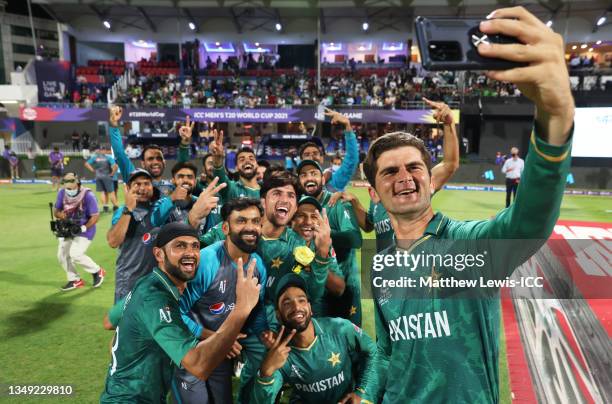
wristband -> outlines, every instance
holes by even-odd
[[[122,211],[122,215],[132,215],[132,211],[131,211],[126,207],[124,207]]]

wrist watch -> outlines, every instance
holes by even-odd
[[[124,207],[122,211],[122,215],[132,215],[132,211],[131,211],[126,207]]]

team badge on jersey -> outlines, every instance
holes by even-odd
[[[142,239],[143,244],[147,245],[152,241],[152,237],[151,233],[147,232],[143,234]]]
[[[209,306],[209,308],[210,312],[214,315],[216,315],[224,313],[225,309],[225,303],[223,302],[219,302]]]
[[[164,308],[159,309],[160,318],[160,322],[162,322],[171,323],[172,321],[170,310],[171,309],[167,306]]]

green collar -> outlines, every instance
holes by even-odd
[[[448,222],[448,218],[446,218],[441,212],[436,212],[428,224],[425,230],[424,234],[428,234],[433,235],[437,237],[441,234],[445,227]]]
[[[153,274],[168,291],[172,294],[174,298],[178,301],[180,296],[180,293],[177,287],[167,275],[162,270],[157,267],[154,267]]]

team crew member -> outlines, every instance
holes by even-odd
[[[119,128],[119,123],[123,113],[123,108],[116,106],[112,106],[109,111],[109,136],[111,147],[118,165],[124,181],[127,182],[130,173],[134,171],[135,167],[127,155],[122,142],[121,132]],[[150,172],[153,178],[153,185],[160,191],[161,195],[169,195],[174,190],[174,186],[171,181],[163,179],[163,175],[166,164],[161,147],[153,144],[150,144],[144,147],[141,156],[142,161],[141,164],[143,168]],[[189,144],[185,145],[185,139],[190,138],[193,125],[185,124],[179,130],[179,134],[181,138],[177,160],[178,163],[189,161]]]
[[[338,112],[326,109],[325,115],[331,117],[331,124],[344,125],[344,136],[346,151],[345,157],[338,169],[332,173],[326,184],[326,189],[332,192],[343,191],[349,183],[359,163],[359,148],[356,136],[348,118]],[[299,152],[300,160],[313,160],[318,162],[321,167],[324,163],[324,157],[323,152],[319,146],[312,142],[307,142],[300,147]]]
[[[196,231],[184,223],[171,223],[161,228],[153,251],[158,265],[152,273],[140,279],[129,295],[118,304],[123,304],[123,311],[117,326],[112,349],[112,359],[100,403],[135,402],[165,402],[172,376],[174,366],[182,367],[203,380],[221,363],[230,350],[250,312],[259,301],[261,287],[254,276],[255,262],[251,261],[245,276],[241,259],[237,264],[238,268],[235,287],[236,293],[235,307],[221,326],[213,335],[200,342],[195,338],[181,319],[179,307],[179,299],[187,284],[197,273],[200,255],[199,243]]]
[[[518,155],[519,151],[517,147],[512,147],[511,152],[511,157],[505,161],[502,167],[502,171],[505,175],[506,179],[506,207],[509,207],[512,198],[516,199],[516,193],[520,179],[524,169],[524,161]]]
[[[332,195],[329,191],[324,190],[324,179],[322,169],[316,161],[310,160],[303,160],[298,166],[298,175],[300,186],[304,194],[317,199],[321,206],[326,208],[331,230],[331,235],[338,263],[346,284],[346,288],[343,295],[337,299],[330,295],[326,300],[333,312],[329,312],[329,316],[338,316],[349,319],[357,325],[361,325],[361,292],[356,253],[357,249],[361,248],[362,238],[355,216],[350,206],[344,203],[337,203],[331,208],[328,203]]]
[[[96,199],[91,190],[82,186],[79,178],[73,173],[67,173],[62,180],[63,187],[58,193],[53,212],[56,218],[62,220],[68,220],[80,226],[81,233],[72,237],[65,237],[59,238],[58,259],[61,265],[66,272],[68,281],[62,290],[67,291],[84,286],[84,282],[80,277],[76,269],[77,264],[93,276],[93,287],[99,287],[103,282],[105,274],[104,269],[94,262],[90,257],[85,254],[96,233],[96,224],[99,218],[98,208]]]
[[[317,199],[308,196],[304,196],[299,200],[297,211],[294,216],[292,223],[293,230],[305,240],[307,246],[314,252],[320,251],[319,256],[327,256],[327,260],[321,261],[315,260],[314,265],[319,265],[327,268],[328,273],[326,285],[326,294],[339,297],[343,294],[346,286],[343,275],[338,265],[332,245],[330,224],[325,209],[324,211]],[[311,305],[313,310],[313,316],[317,317],[322,316],[327,316],[328,311],[325,296],[317,301],[311,301]],[[303,270],[312,270],[309,266]],[[325,251],[330,252],[326,255]]]
[[[155,226],[160,226],[166,223],[175,222],[185,222],[190,224],[198,230],[198,234],[203,235],[207,229],[207,215],[217,206],[218,200],[214,195],[226,186],[223,184],[217,185],[218,179],[214,179],[202,193],[197,197],[193,196],[192,192],[195,187],[197,172],[197,168],[192,164],[188,162],[184,162],[175,164],[172,170],[173,182],[175,188],[171,195],[162,197],[154,205],[152,211],[152,224]]]
[[[238,198],[225,203],[222,210],[223,222],[223,231],[227,238],[201,250],[201,258],[197,276],[189,284],[180,301],[181,312],[185,323],[194,335],[200,339],[206,339],[221,326],[235,305],[236,296],[234,287],[238,260],[245,262],[256,261],[254,275],[261,285],[265,285],[266,277],[266,269],[260,257],[255,253],[261,234],[262,216],[263,212],[258,199]],[[213,402],[232,403],[232,386],[231,379],[233,368],[232,363],[234,358],[240,355],[243,347],[241,343],[248,336],[259,337],[268,327],[263,305],[264,289],[260,290],[260,300],[258,305],[253,311],[234,344],[227,358],[214,370],[206,381],[201,381],[185,370],[177,370],[173,390],[178,402],[189,403],[206,403]]]
[[[160,227],[155,227],[151,222],[152,199],[154,198],[154,190],[150,173],[143,169],[136,169],[129,177],[125,190],[125,204],[116,211],[112,219],[112,226],[107,235],[107,241],[110,247],[119,249],[116,264],[115,287],[115,302],[127,295],[139,278],[151,272],[156,265],[155,258],[152,253],[153,245]]]
[[[238,181],[230,180],[224,167],[225,153],[223,142],[223,131],[217,131],[216,129],[212,131],[214,139],[210,144],[209,149],[213,157],[214,175],[219,177],[220,181],[227,184],[226,188],[220,192],[221,202],[222,204],[232,199],[241,197],[260,198],[260,186],[257,180],[257,162],[253,150],[249,148],[242,148],[236,154],[236,169],[238,176]]]
[[[251,403],[273,403],[284,383],[292,387],[291,402],[314,403],[360,403],[372,398],[364,388],[375,375],[376,347],[372,339],[358,327],[345,319],[337,318],[312,318],[312,311],[304,278],[289,273],[279,281],[275,302],[277,316],[283,327],[274,340],[272,333],[266,333],[271,347],[260,367],[252,393]]]
[[[439,191],[444,185],[449,180],[459,167],[459,147],[453,115],[451,109],[445,104],[441,102],[434,102],[424,98],[424,102],[433,108],[433,119],[437,122],[441,122],[444,126],[443,150],[444,156],[444,160],[433,167],[431,171],[432,181],[435,188],[434,192]],[[376,203],[371,200],[367,213],[356,196],[345,191],[343,194],[334,194],[330,200],[329,205],[333,206],[340,196],[344,202],[350,202],[360,227],[364,231],[369,233],[374,229],[376,236],[376,251],[381,251],[393,244],[394,234],[390,221],[386,211],[381,203]]]
[[[114,190],[113,177],[118,168],[118,166],[112,156],[104,154],[101,147],[97,146],[94,153],[85,163],[85,167],[91,172],[95,173],[96,191],[101,193],[101,198],[103,205],[104,213],[109,211],[108,203],[109,197],[113,206],[113,211],[117,210],[118,202]]]
[[[408,134],[391,134],[380,137],[371,145],[364,166],[368,179],[374,188],[370,195],[376,202],[381,201],[389,215],[398,244],[384,251],[391,254],[411,248],[421,254],[431,254],[442,240],[486,240],[481,242],[464,243],[462,254],[484,253],[476,244],[494,245],[491,239],[514,239],[531,240],[531,246],[525,250],[498,251],[476,272],[487,279],[504,279],[541,246],[550,235],[558,217],[566,178],[569,169],[574,107],[564,55],[563,39],[522,7],[497,9],[491,16],[496,18],[480,23],[480,30],[487,34],[502,34],[515,36],[521,44],[499,45],[479,45],[478,52],[486,57],[494,57],[525,62],[526,66],[503,71],[486,72],[489,78],[514,83],[536,105],[535,122],[520,188],[514,203],[489,220],[471,221],[455,221],[433,212],[430,201],[431,192],[430,157],[422,141]],[[379,397],[372,401],[385,403],[412,402],[499,402],[498,358],[500,302],[498,294],[478,299],[443,299],[437,296],[443,292],[439,288],[426,290],[430,293],[426,299],[390,299],[374,285],[376,326],[379,360],[377,373],[382,377]],[[473,270],[463,273],[451,268],[421,265],[403,273],[409,276],[442,279],[475,275]],[[385,280],[384,272],[389,276],[402,268],[392,267],[377,274]]]
[[[58,146],[54,146],[53,150],[49,155],[48,160],[50,164],[51,170],[52,189],[55,190],[56,188],[59,192],[60,184],[60,180],[63,175],[64,165],[64,155],[60,152]]]

